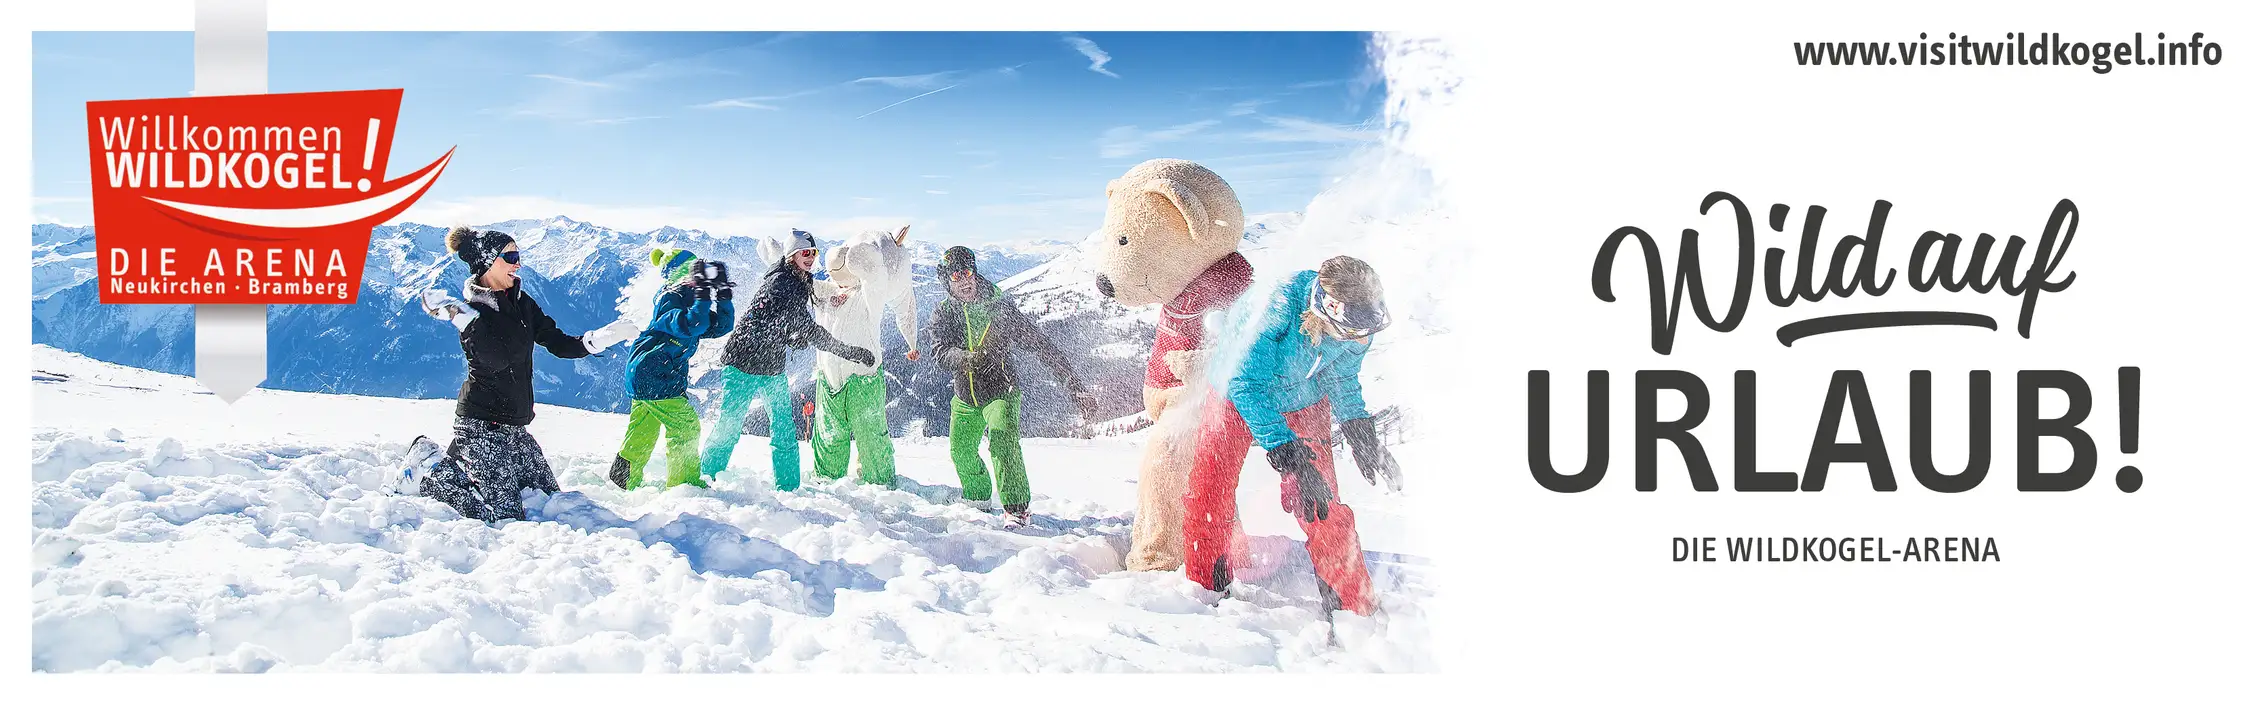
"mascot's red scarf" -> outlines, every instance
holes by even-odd
[[[1225,307],[1247,290],[1252,282],[1252,268],[1245,258],[1236,251],[1219,260],[1201,273],[1171,302],[1162,309],[1155,342],[1149,358],[1145,386],[1161,389],[1179,387],[1184,383],[1169,370],[1164,358],[1168,352],[1199,348],[1205,337],[1203,318],[1208,311]]]

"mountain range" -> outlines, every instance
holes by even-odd
[[[373,229],[362,291],[354,304],[269,306],[269,366],[264,388],[405,398],[443,398],[455,396],[466,374],[460,345],[453,327],[420,313],[420,292],[434,288],[458,294],[470,272],[444,245],[445,227],[402,222]],[[479,227],[511,233],[525,254],[522,285],[568,333],[595,329],[644,304],[626,302],[638,274],[650,270],[648,254],[655,247],[682,248],[733,264],[735,279],[748,282],[761,268],[758,239],[665,227],[646,232],[621,231],[561,216],[504,221]],[[1103,420],[1135,414],[1155,312],[1129,310],[1097,294],[1079,243],[1040,241],[974,247],[980,268],[1044,326],[1100,398]],[[92,227],[40,224],[32,226],[32,341],[112,363],[193,376],[194,351],[193,307],[186,305],[101,305],[96,286],[94,233]],[[898,433],[945,435],[948,421],[949,376],[926,364],[904,360],[905,343],[888,325],[881,355],[889,379],[890,423]],[[624,347],[575,361],[535,355],[536,396],[541,402],[614,413],[626,410]],[[1025,395],[1023,433],[1030,436],[1069,436],[1078,430],[1068,399],[1045,368],[1028,356],[1018,356]],[[908,244],[915,253],[913,270],[921,323],[944,294],[933,268],[946,244],[919,240],[914,232]],[[1300,225],[1298,213],[1250,218],[1243,250],[1260,249],[1271,236]],[[711,405],[720,385],[710,353],[694,368],[693,395],[702,406]],[[807,395],[814,352],[792,354],[788,370],[798,395]],[[766,420],[754,414],[747,431],[765,434]]]

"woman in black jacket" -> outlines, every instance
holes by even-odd
[[[519,286],[519,248],[508,234],[457,227],[448,234],[446,244],[471,269],[472,277],[465,281],[462,301],[435,290],[424,294],[426,312],[456,325],[469,372],[459,395],[453,442],[443,451],[426,436],[412,443],[399,490],[419,493],[450,505],[464,516],[485,521],[524,518],[520,489],[557,493],[558,485],[539,445],[524,428],[534,419],[533,350],[537,344],[559,358],[581,358],[634,335],[634,325],[623,320],[575,338],[564,333]]]
[[[726,468],[741,435],[744,420],[754,398],[765,400],[770,427],[771,464],[777,490],[791,492],[799,487],[800,454],[793,403],[785,375],[786,349],[811,347],[866,365],[874,363],[872,351],[842,343],[814,321],[809,309],[817,245],[812,234],[794,229],[784,254],[767,270],[753,300],[743,306],[722,354],[724,388],[717,423],[701,454],[701,474],[712,478]]]

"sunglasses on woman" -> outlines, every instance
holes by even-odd
[[[499,254],[499,259],[504,262],[515,265],[520,264],[521,255],[521,251],[507,251]]]
[[[1366,338],[1389,326],[1391,318],[1385,305],[1377,301],[1368,307],[1354,307],[1332,296],[1321,287],[1313,286],[1308,307],[1328,324],[1337,339],[1350,340]]]

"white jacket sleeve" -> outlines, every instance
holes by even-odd
[[[897,327],[910,351],[922,350],[918,340],[918,327],[915,298],[913,289],[906,285],[900,288],[893,304],[894,314]]]

